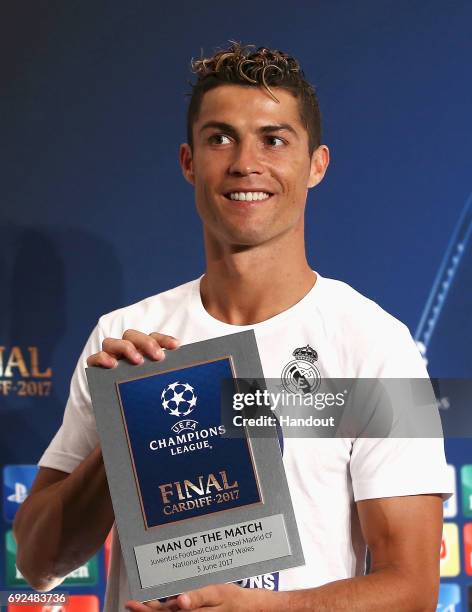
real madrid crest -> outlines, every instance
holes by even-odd
[[[290,393],[315,393],[321,384],[321,376],[319,371],[315,364],[318,359],[317,351],[308,345],[295,349],[292,354],[295,359],[289,362],[284,368],[281,375],[281,381],[285,390]]]

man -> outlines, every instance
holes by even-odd
[[[196,280],[102,317],[87,343],[73,377],[63,424],[40,461],[41,469],[31,493],[17,515],[18,567],[34,588],[44,591],[60,584],[62,577],[94,554],[103,543],[114,519],[84,372],[85,363],[111,368],[122,358],[139,365],[145,356],[159,361],[179,345],[251,328],[255,332],[266,378],[279,378],[296,348],[308,345],[318,352],[317,367],[323,377],[427,377],[422,360],[406,327],[372,302],[343,283],[321,277],[307,264],[304,240],[304,214],[308,189],[322,181],[329,162],[328,148],[321,144],[318,102],[297,61],[283,53],[263,47],[255,51],[235,45],[193,65],[198,77],[188,112],[188,142],[180,147],[180,162],[184,176],[195,188],[196,205],[203,224],[207,265],[206,274]],[[307,565],[266,578],[271,589],[245,589],[235,585],[214,585],[181,595],[166,604],[128,602],[129,610],[170,609],[229,611],[248,610],[363,610],[427,611],[436,609],[442,518],[442,495],[449,493],[442,440],[436,439],[285,439],[284,462]],[[122,610],[129,595],[119,544],[114,537],[106,610]],[[364,576],[366,543],[371,553],[371,572]]]

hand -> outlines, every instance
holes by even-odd
[[[157,600],[151,601],[145,603],[141,603],[137,601],[128,601],[125,606],[126,610],[129,610],[133,612],[149,612],[152,610],[159,610],[167,612],[179,612],[181,609],[177,603],[177,597],[172,597],[161,603]]]
[[[148,335],[133,329],[130,329],[124,332],[122,339],[112,338],[106,338],[102,344],[102,350],[88,357],[87,362],[87,366],[100,366],[106,368],[112,368],[116,366],[119,359],[126,358],[131,364],[142,364],[144,356],[157,361],[165,359],[165,352],[161,349],[176,349],[180,344],[179,340],[171,336],[155,332]]]
[[[127,602],[126,609],[135,612],[149,612],[149,610],[166,610],[172,612],[182,610],[191,610],[195,612],[264,612],[273,609],[273,599],[276,594],[265,589],[247,589],[231,584],[219,584],[208,586],[182,594],[163,603],[152,601],[145,604],[134,601]]]

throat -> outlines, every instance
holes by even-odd
[[[305,274],[287,279],[275,279],[273,275],[263,278],[213,278],[207,273],[202,279],[200,287],[201,298],[203,306],[209,315],[218,320],[228,324],[240,326],[254,325],[274,317],[295,305],[312,289],[316,282],[316,274],[309,268]]]

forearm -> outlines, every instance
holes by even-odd
[[[416,584],[412,577],[392,568],[387,568],[368,575],[337,581],[316,588],[296,591],[276,592],[268,603],[267,611],[276,612],[345,612],[374,612],[396,610],[404,612],[436,612],[437,595],[429,589],[422,589],[420,584]]]
[[[58,584],[64,576],[81,565],[95,553],[103,543],[114,521],[114,516],[100,448],[97,448],[67,477],[29,496],[18,512],[14,527],[15,534],[18,544],[17,566],[24,576],[37,590],[49,590]]]

